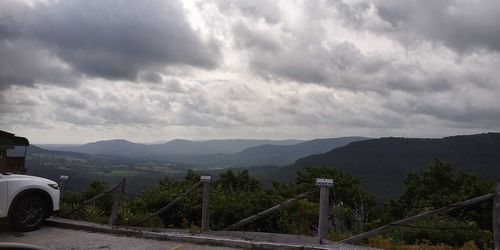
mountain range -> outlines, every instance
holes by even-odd
[[[188,155],[211,154],[224,154],[237,153],[245,149],[265,144],[276,145],[291,145],[299,143],[304,141],[298,140],[256,140],[238,139],[218,140],[196,141],[177,139],[165,143],[153,144],[144,144],[131,142],[123,139],[117,139],[113,140],[106,140],[89,143],[83,145],[79,145],[52,147],[50,149],[65,151],[69,151],[92,154],[103,154],[129,157],[163,155]]]
[[[134,159],[151,160],[181,164],[186,164],[195,166],[214,167],[244,167],[266,165],[285,165],[293,163],[297,159],[313,154],[325,152],[338,147],[346,145],[352,142],[367,139],[363,137],[343,137],[339,138],[317,139],[308,141],[292,140],[245,140],[241,139],[227,140],[194,141],[184,140],[175,140],[160,144],[145,144],[135,143],[125,140],[117,140],[101,141],[75,146],[63,146],[58,148],[51,147],[60,151],[67,151],[97,155],[108,155]]]
[[[51,165],[56,166],[51,170],[54,176],[65,168],[73,169],[68,174],[79,175],[88,179],[109,176],[118,178],[123,175],[131,178],[137,174],[144,174],[134,180],[138,183],[143,181],[141,188],[145,187],[166,174],[181,176],[187,168],[193,168],[215,176],[229,166],[236,170],[249,169],[250,173],[265,183],[276,181],[288,182],[294,180],[298,172],[309,166],[335,168],[342,169],[361,179],[363,185],[366,189],[380,197],[398,195],[402,190],[405,177],[410,172],[421,171],[432,163],[433,158],[438,158],[451,164],[455,169],[478,174],[490,180],[500,180],[500,133],[483,133],[485,134],[465,135],[437,138],[400,138],[392,137],[373,139],[358,137],[349,137],[311,140],[288,145],[291,141],[279,141],[280,145],[273,145],[265,141],[259,141],[260,145],[254,146],[258,141],[237,141],[232,150],[230,145],[234,140],[229,140],[225,146],[221,140],[216,143],[174,141],[185,148],[166,151],[171,146],[138,144],[122,140],[104,141],[63,149],[66,150],[73,149],[81,152],[55,151],[42,149],[32,145],[29,150],[31,164],[48,169]],[[143,150],[154,148],[156,153],[138,154]],[[223,146],[205,151],[201,150],[216,144]],[[34,170],[43,177],[45,170]],[[84,176],[87,170],[92,176]],[[179,154],[188,152],[201,154]]]

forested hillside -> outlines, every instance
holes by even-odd
[[[431,163],[433,158],[439,158],[450,163],[458,169],[477,173],[489,179],[500,178],[500,133],[487,133],[483,134],[455,136],[438,139],[392,138],[383,138],[354,142],[348,145],[333,150],[326,153],[313,155],[297,160],[293,165],[276,170],[270,177],[285,180],[293,180],[298,172],[309,166],[339,168],[347,171],[357,177],[361,177],[364,186],[379,195],[394,195],[400,193],[402,189],[404,176],[409,172],[422,170]]]

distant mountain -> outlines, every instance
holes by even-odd
[[[83,145],[63,147],[59,149],[82,153],[96,155],[107,155],[135,159],[146,160],[150,160],[203,167],[215,167],[219,168],[232,167],[244,167],[270,165],[287,165],[302,157],[313,154],[326,152],[335,148],[346,145],[352,142],[369,139],[362,137],[344,137],[340,138],[317,139],[308,141],[290,140],[283,140],[279,141],[269,140],[217,140],[201,141],[175,140],[161,144],[141,144],[123,140],[116,140],[100,141]]]
[[[98,166],[101,165],[122,165],[135,164],[141,162],[145,162],[139,160],[127,158],[123,158],[118,156],[104,155],[99,154],[99,155],[84,153],[68,151],[49,150],[34,145],[30,145],[27,149],[27,163],[35,159],[40,160],[38,159],[56,158],[63,159],[76,160],[80,162],[85,162],[89,164]],[[16,147],[14,154],[19,155],[24,155],[24,149]]]
[[[316,154],[326,152],[336,148],[344,146],[352,142],[369,139],[364,137],[342,137],[340,138],[316,139],[292,145],[278,146],[280,145],[270,145],[268,144],[246,149],[241,152],[236,154],[234,165],[241,166],[279,165],[285,165],[293,163],[297,159],[313,154]]]
[[[196,155],[162,155],[150,158],[155,160],[175,162],[176,163],[183,163],[188,165],[223,168],[246,167],[270,165],[278,166],[292,164],[295,160],[308,155],[326,152],[335,148],[343,146],[355,141],[364,140],[369,139],[362,137],[343,137],[341,138],[317,139],[299,143],[292,145],[273,145],[267,144],[249,148],[234,154],[218,154]]]
[[[100,141],[77,146],[64,146],[52,149],[92,154],[101,154],[135,158],[140,157],[174,155],[197,155],[220,154],[226,154],[237,153],[248,148],[266,144],[277,145],[290,145],[303,142],[299,140],[249,140],[241,139],[219,140],[197,141],[193,141],[177,139],[161,144],[145,144],[135,143],[125,140],[114,140]]]
[[[280,168],[273,173],[269,174],[270,178],[285,180],[293,180],[298,172],[308,166],[327,167],[333,167],[347,170],[357,177],[361,177],[365,188],[380,195],[394,195],[402,191],[404,178],[408,172],[421,170],[428,166],[435,157],[451,163],[454,167],[458,169],[477,173],[489,179],[500,179],[500,133],[487,133],[474,135],[455,136],[436,139],[392,138],[386,138],[358,141],[325,153],[313,155],[300,159],[290,166]]]
[[[292,145],[303,141],[297,140],[257,140],[237,139],[219,140],[195,141],[176,139],[163,144],[150,145],[151,153],[153,155],[163,154],[180,155],[192,155],[215,154],[231,154],[240,152],[245,149],[266,144],[275,145]]]
[[[139,152],[143,152],[148,149],[148,145],[141,144],[128,141],[127,140],[117,139],[118,140],[113,140],[99,141],[82,145],[72,146],[65,146],[54,149],[61,151],[69,151],[90,154],[115,155],[120,156],[124,156],[133,155]]]

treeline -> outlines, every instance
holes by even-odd
[[[210,230],[220,230],[240,220],[309,190],[315,189],[315,178],[332,178],[335,182],[334,187],[330,189],[330,212],[329,219],[331,223],[329,238],[333,240],[340,240],[390,222],[459,201],[489,193],[493,190],[494,183],[483,179],[477,175],[454,170],[449,164],[436,159],[425,170],[408,174],[404,182],[404,191],[399,198],[381,202],[376,200],[375,196],[361,187],[361,180],[340,169],[309,167],[299,174],[294,182],[286,183],[273,182],[272,187],[266,187],[246,171],[236,172],[229,170],[220,174],[212,184],[210,196]],[[412,249],[409,245],[425,245],[430,249],[448,249],[464,246],[464,249],[491,249],[493,240],[492,232],[492,202],[483,202],[411,224],[407,227],[393,228],[376,237],[371,238],[363,244],[389,249]],[[172,201],[199,180],[199,175],[193,171],[189,171],[183,180],[164,178],[141,194],[128,193],[127,199],[123,201],[118,213],[118,225],[134,225],[149,214],[156,211]],[[315,193],[309,197],[300,200],[289,207],[281,210],[247,225],[240,230],[309,235],[314,235],[317,230],[319,194]],[[198,189],[182,199],[167,211],[145,222],[142,226],[150,227],[179,228],[198,230],[201,223],[202,190]],[[68,217],[75,219],[86,220],[102,223],[107,223],[112,204],[112,195],[108,195]],[[80,204],[84,201],[107,189],[105,182],[93,181],[82,193],[66,191],[61,207],[61,215]]]

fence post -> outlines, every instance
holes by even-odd
[[[69,180],[69,176],[65,175],[61,175],[59,179],[60,183],[59,184],[60,196],[60,200],[62,200],[65,192],[65,186],[68,182]]]
[[[316,185],[320,187],[320,209],[319,214],[318,233],[319,243],[321,244],[322,243],[322,239],[325,238],[328,232],[329,226],[328,218],[329,206],[329,188],[333,186],[333,179],[327,179],[317,178],[316,181]]]
[[[118,211],[122,197],[125,190],[126,181],[126,177],[121,180],[121,184],[120,182],[119,187],[115,192],[114,201],[109,221],[109,225],[111,226],[115,224],[117,218],[118,212]]]
[[[494,249],[496,250],[500,250],[500,181],[496,181],[496,186],[494,191],[493,208],[493,223],[494,243]]]
[[[210,199],[209,194],[210,188],[211,176],[200,176],[200,180],[203,184],[203,194],[202,215],[202,219],[201,232],[207,232],[210,230],[209,227],[209,207]]]

